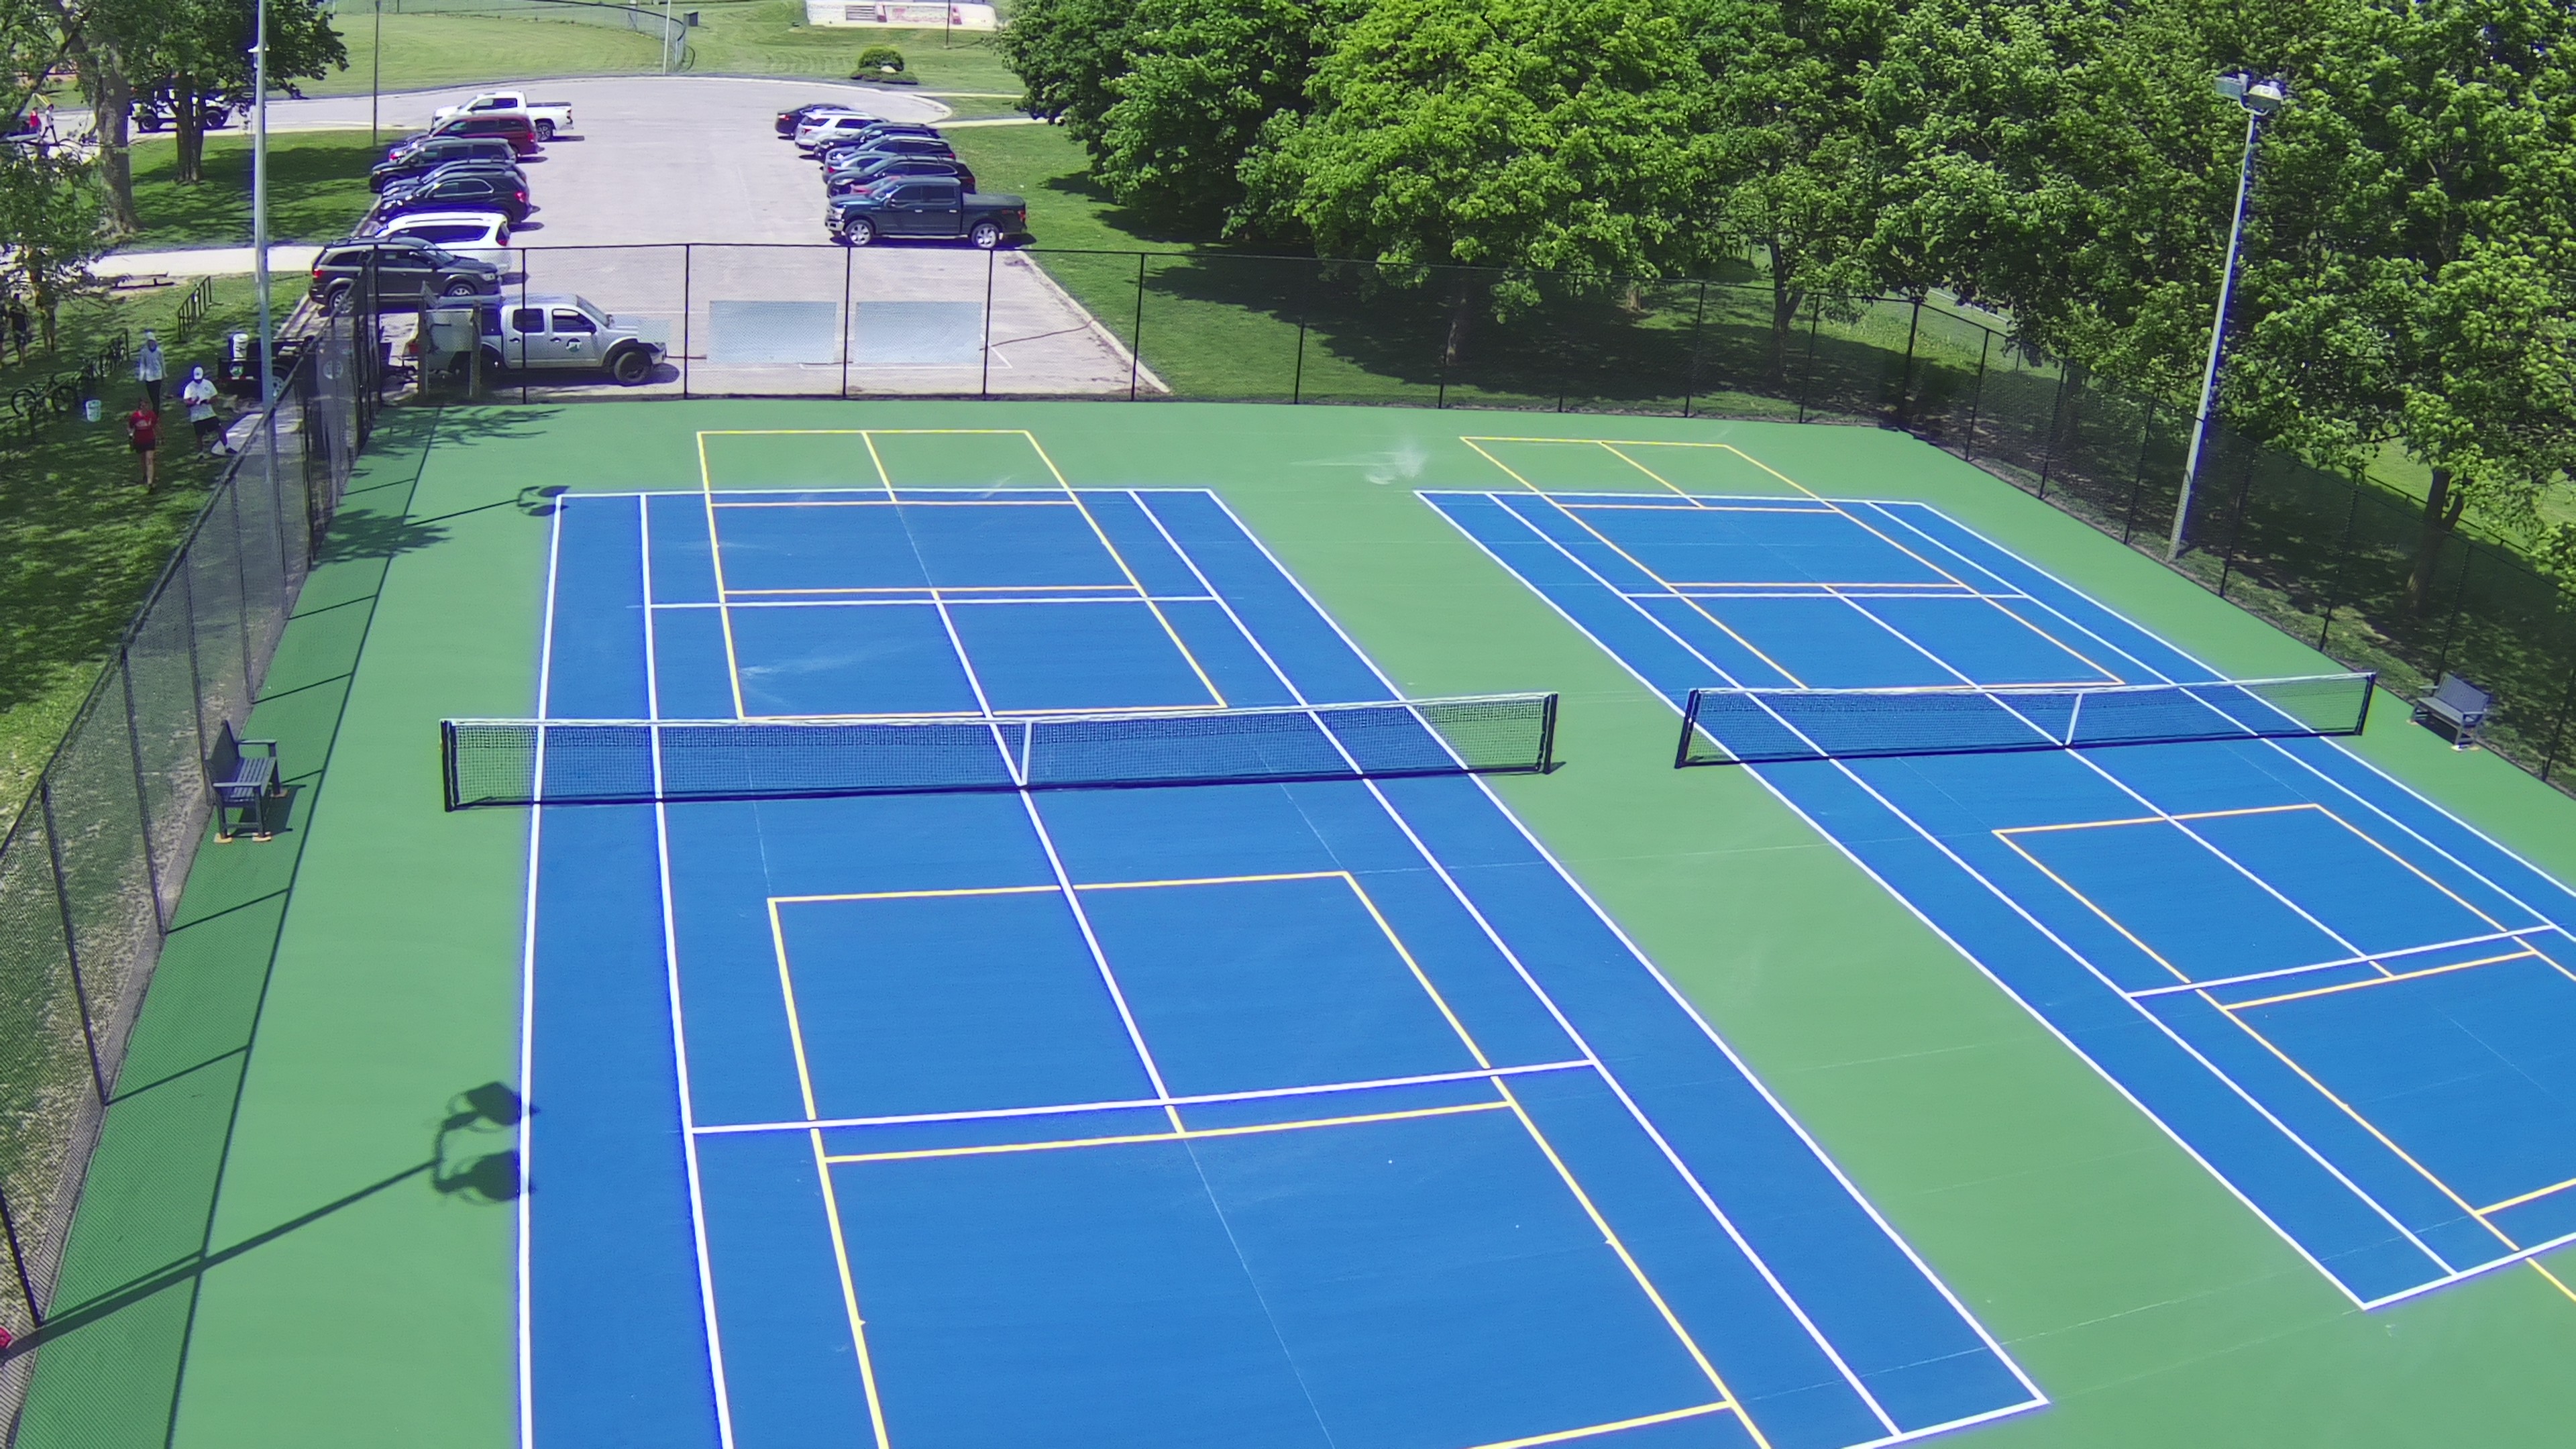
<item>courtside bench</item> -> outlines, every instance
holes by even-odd
[[[280,798],[278,747],[274,740],[243,740],[236,737],[228,720],[221,724],[206,766],[207,782],[216,799],[217,840],[229,843],[247,823],[255,840],[268,841],[274,834],[267,810],[271,801]]]

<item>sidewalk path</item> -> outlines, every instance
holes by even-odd
[[[91,269],[101,277],[165,274],[174,277],[246,275],[255,271],[253,247],[235,247],[113,254],[96,260]],[[272,274],[309,271],[321,248],[311,245],[283,244],[270,247],[269,264]]]

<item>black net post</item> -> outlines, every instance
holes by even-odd
[[[1299,404],[1302,400],[1302,381],[1308,330],[1313,301],[1318,287],[1318,268],[1308,265],[1305,269],[1305,283],[1300,292],[1297,334],[1292,372],[1291,405]]]

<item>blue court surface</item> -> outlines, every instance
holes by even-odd
[[[1748,767],[2156,1120],[2358,1304],[2374,1308],[2576,1240],[2576,895],[2324,738],[1810,761]],[[1924,505],[1883,501],[1527,493],[1425,494],[1453,523],[1678,707],[1694,686],[1821,688],[2204,681],[2219,677],[2194,659]]]
[[[1811,1449],[1897,1442],[2039,1406],[2038,1390],[1478,779],[1446,778],[541,808],[532,823],[523,1413],[537,1446],[1108,1446],[1488,1449],[1569,1442]],[[1391,687],[1211,494],[1090,490],[571,495],[557,514],[540,712],[550,717],[695,719],[1286,705],[1391,699]]]

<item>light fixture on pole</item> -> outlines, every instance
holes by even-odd
[[[2235,288],[2242,237],[2248,209],[2261,123],[2285,104],[2287,87],[2280,80],[2237,71],[2217,78],[2217,94],[2237,102],[2248,113],[2246,139],[2211,342],[2171,534],[2169,559],[2178,560],[2188,546],[2187,526],[2191,502],[2205,456],[2205,446],[2216,402],[2228,316]]]

